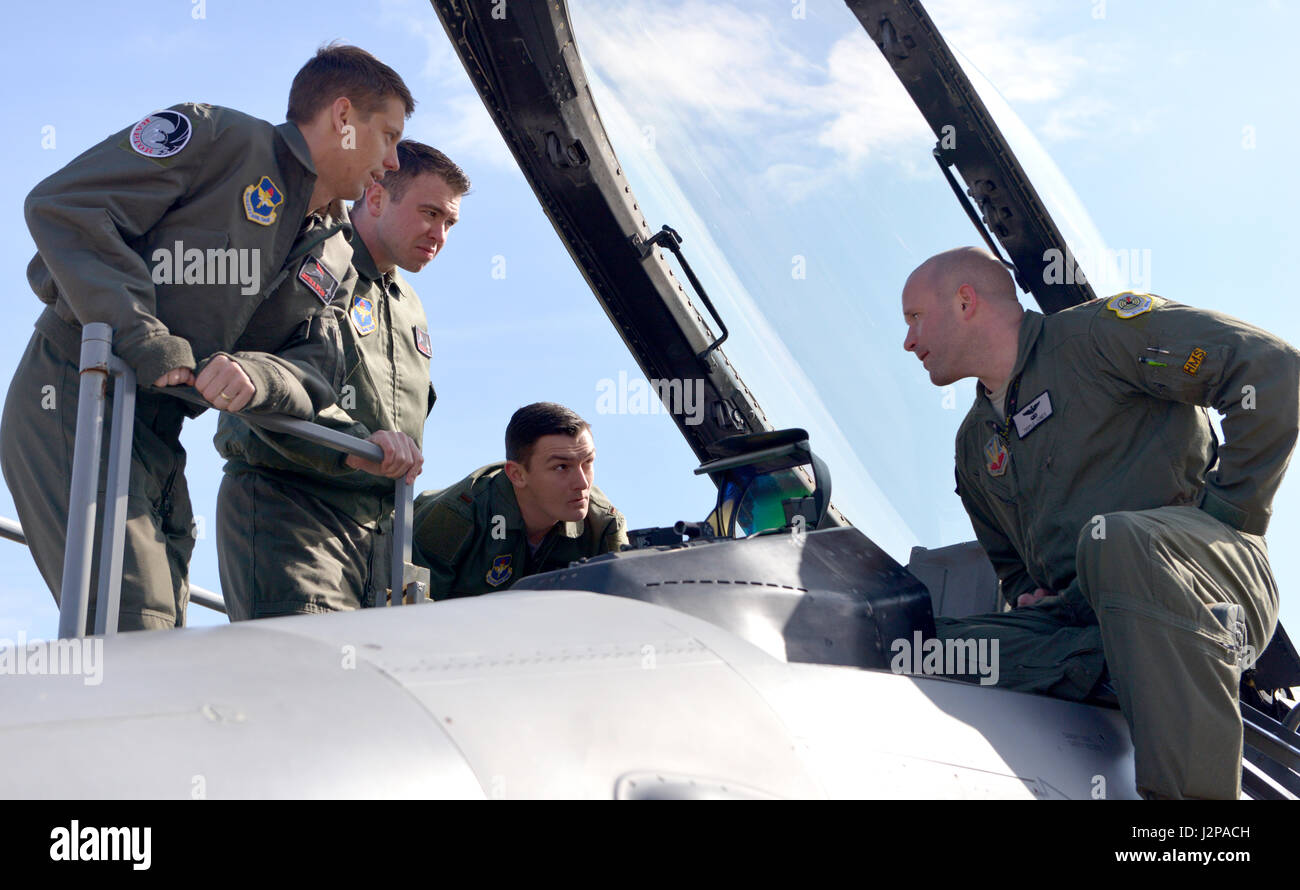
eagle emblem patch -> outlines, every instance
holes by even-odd
[[[358,295],[354,299],[350,315],[358,334],[362,337],[373,332],[377,326],[373,311],[373,303],[369,298]]]
[[[507,554],[495,558],[490,569],[486,574],[485,579],[489,585],[496,587],[508,580],[511,576],[512,572],[511,564],[512,556]]]
[[[276,210],[284,200],[283,194],[268,176],[263,176],[258,182],[247,187],[243,194],[243,203],[246,216],[249,220],[264,226],[272,225],[276,220]]]

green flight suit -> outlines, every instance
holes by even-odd
[[[415,499],[413,561],[431,570],[430,595],[434,600],[468,596],[507,589],[524,576],[568,567],[571,562],[618,550],[628,542],[624,517],[613,507],[600,489],[592,485],[585,521],[556,523],[533,553],[513,488],[500,461],[482,468],[446,490],[425,492]]]
[[[26,220],[39,251],[27,269],[30,286],[47,306],[11,383],[0,430],[0,464],[40,571],[57,600],[60,591],[77,403],[81,324],[104,321],[115,329],[114,351],[134,369],[143,388],[175,366],[199,370],[214,355],[233,350],[257,390],[247,409],[309,418],[334,396],[327,382],[292,362],[242,351],[238,341],[252,317],[289,269],[316,178],[307,144],[294,124],[273,125],[229,109],[186,103],[152,115],[99,143],[36,186],[25,202]],[[163,628],[183,624],[188,594],[188,561],[193,546],[191,510],[184,475],[185,454],[177,438],[184,418],[202,411],[144,389],[137,400],[119,629]],[[268,333],[266,340],[285,340],[295,332],[297,321],[284,332]],[[108,451],[102,449],[101,492]],[[95,577],[88,627],[93,627]]]
[[[217,506],[217,543],[223,594],[231,620],[358,608],[381,602],[390,581],[394,480],[346,467],[344,454],[287,435],[259,430],[227,414],[220,419],[214,444],[227,461]],[[338,392],[338,401],[319,413],[315,422],[363,439],[378,430],[399,430],[421,445],[425,421],[436,397],[430,379],[431,346],[425,313],[417,295],[397,270],[381,275],[360,235],[352,240],[355,285],[335,297],[326,308],[342,333],[343,362],[336,368],[325,368]]]
[[[1079,699],[1089,696],[1105,665],[1133,736],[1138,790],[1147,796],[1232,798],[1239,794],[1242,731],[1237,699],[1241,671],[1273,636],[1279,601],[1263,538],[1272,502],[1300,430],[1300,353],[1271,334],[1224,315],[1146,295],[1125,294],[1044,316],[1027,310],[1021,323],[1018,354],[1008,391],[1005,422],[998,417],[982,387],[956,438],[957,491],[1000,578],[1007,602],[1041,587],[1058,593],[1035,606],[992,615],[937,622],[941,638],[997,638],[1001,644],[999,685]],[[1218,448],[1205,406],[1221,411],[1227,443]]]

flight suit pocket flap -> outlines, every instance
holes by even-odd
[[[445,504],[436,504],[415,530],[415,541],[424,553],[449,565],[454,563],[459,552],[473,530],[474,524],[472,520],[464,516]]]

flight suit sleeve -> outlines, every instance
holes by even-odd
[[[286,358],[266,353],[241,351],[233,354],[218,352],[201,361],[195,369],[196,377],[216,356],[225,356],[237,362],[254,386],[254,395],[243,411],[258,414],[279,414],[305,420],[314,420],[316,414],[334,401],[336,395],[319,374],[306,371]]]
[[[192,129],[189,140],[177,153],[165,158],[149,158],[131,149],[130,126],[91,148],[37,185],[27,197],[24,207],[26,221],[43,263],[80,323],[104,322],[114,327],[114,351],[135,370],[142,383],[150,383],[174,367],[194,368],[195,360],[189,341],[171,334],[156,316],[156,295],[149,267],[129,244],[154,228],[173,204],[184,199],[201,169],[239,151],[237,128],[218,129],[211,117],[188,103],[171,108],[183,114]]]
[[[268,380],[268,393],[254,410],[264,413],[289,413],[363,440],[374,432],[353,418],[341,404],[344,352],[336,310],[323,306],[321,310],[302,323],[293,339],[275,354],[259,353],[237,353],[252,359],[251,366]],[[308,470],[331,476],[339,477],[365,472],[346,465],[346,454],[292,435],[254,427],[254,434],[284,458]],[[277,400],[281,408],[271,406]]]
[[[959,465],[955,473],[957,482],[956,490],[969,517],[979,543],[986,553],[1000,581],[1000,588],[1003,599],[1014,608],[1020,595],[1034,592],[1040,586],[1030,576],[1022,558],[1010,540],[996,525],[980,491],[969,480],[964,479]]]
[[[1091,337],[1097,369],[1120,396],[1136,393],[1214,409],[1224,415],[1222,425],[1226,443],[1219,448],[1217,468],[1207,474],[1202,509],[1243,532],[1263,535],[1269,522],[1272,500],[1288,465],[1300,428],[1300,354],[1280,337],[1221,313],[1198,309],[1147,295],[1121,295],[1105,302],[1091,324]]]
[[[476,524],[471,512],[451,503],[450,498],[458,497],[455,488],[441,492],[427,491],[416,497],[413,509],[413,562],[430,570],[429,597],[435,600],[442,600],[450,597],[461,564],[468,552],[475,535]]]

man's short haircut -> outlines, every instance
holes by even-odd
[[[457,195],[465,195],[470,189],[470,182],[464,171],[439,150],[414,140],[402,140],[397,147],[399,170],[386,172],[381,184],[389,193],[395,203],[401,203],[409,186],[417,176],[431,174],[441,177]]]
[[[1009,271],[1002,261],[982,247],[961,247],[942,252],[929,258],[916,269],[913,274],[929,275],[932,288],[945,297],[952,296],[962,284],[971,284],[982,299],[1019,305],[1014,282]]]
[[[292,83],[286,115],[287,120],[301,126],[308,123],[340,96],[347,97],[360,112],[368,116],[381,109],[387,100],[396,97],[403,104],[405,116],[409,118],[415,108],[415,101],[402,79],[394,70],[364,50],[354,46],[333,43],[322,47],[298,72]]]
[[[542,437],[548,435],[564,435],[576,437],[591,426],[573,411],[556,403],[540,402],[522,407],[515,412],[508,424],[505,436],[506,458],[527,467],[535,444]]]

